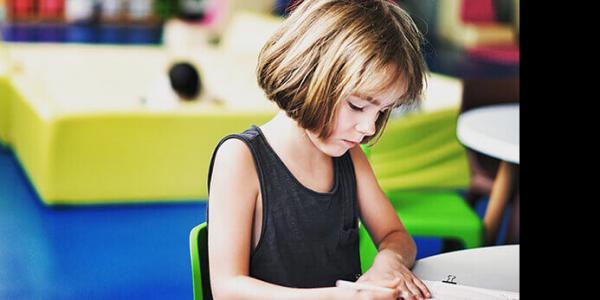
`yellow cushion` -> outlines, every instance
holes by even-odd
[[[95,47],[76,45],[8,45],[12,59],[19,71],[0,79],[0,139],[8,141],[44,204],[84,204],[198,200],[207,198],[207,173],[212,152],[220,139],[228,134],[241,132],[252,124],[263,124],[275,115],[276,110],[267,106],[254,109],[214,104],[204,101],[197,104],[188,104],[168,109],[145,107],[140,101],[141,96],[169,60],[165,51],[155,47],[124,46],[118,47],[101,46]],[[269,100],[255,98],[247,100],[257,102]],[[255,91],[246,94],[257,95]]]

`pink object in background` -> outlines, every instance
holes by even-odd
[[[475,59],[479,59],[491,62],[503,64],[519,64],[520,54],[518,44],[514,43],[509,44],[489,45],[484,45],[471,47],[467,47],[465,50],[468,56]],[[463,22],[479,26],[494,26],[497,22],[495,12],[492,0],[462,0],[461,15],[461,19]]]
[[[461,20],[465,23],[471,23],[475,24],[480,23],[495,23],[496,19],[492,0],[462,0],[461,15]]]
[[[28,19],[33,18],[33,0],[14,0],[8,2],[9,6],[10,15],[12,18],[17,20],[22,19]]]
[[[64,10],[64,0],[39,0],[39,9],[38,13],[39,17],[44,19],[49,18],[62,18]]]
[[[227,5],[228,0],[213,0],[209,1],[209,5],[205,12],[204,18],[198,23],[204,26],[211,26],[219,23],[224,16]]]
[[[511,45],[489,45],[473,47],[465,49],[468,56],[475,58],[502,64],[518,64],[520,59],[520,53],[518,45],[513,44]]]

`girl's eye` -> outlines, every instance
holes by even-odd
[[[350,102],[348,102],[349,105],[351,109],[352,109],[356,111],[363,111],[363,107],[359,107],[355,105]]]

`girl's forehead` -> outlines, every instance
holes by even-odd
[[[357,89],[353,94],[363,99],[373,103],[377,105],[385,106],[393,104],[400,100],[406,91],[406,83],[402,80],[398,80],[394,83],[390,84],[386,87],[387,86],[381,86],[365,87]]]
[[[374,99],[381,103],[390,101],[395,102],[399,101],[402,96],[406,93],[408,87],[405,75],[394,65],[390,64],[383,67],[375,68],[368,68],[370,69],[364,76],[359,84],[355,89],[354,94],[370,101],[369,98]]]

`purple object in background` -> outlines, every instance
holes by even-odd
[[[67,26],[60,24],[48,24],[43,26],[38,26],[37,31],[37,42],[66,42],[66,34]]]
[[[2,26],[2,34],[3,40],[8,41],[18,42],[27,41],[35,41],[36,37],[35,26],[28,24],[6,24]]]
[[[96,42],[103,44],[128,44],[128,36],[127,27],[118,25],[104,25],[99,29],[98,39],[100,39]]]
[[[138,26],[128,26],[126,30],[127,32],[127,39],[126,44],[160,44],[162,35],[162,26],[144,26],[140,25]]]
[[[95,26],[91,26],[86,24],[73,24],[67,27],[66,33],[66,37],[65,42],[70,43],[93,43],[97,41],[97,31]]]
[[[34,42],[81,43],[114,44],[138,44],[157,45],[161,43],[162,30],[162,26],[158,25],[137,25],[133,26],[113,25],[75,24],[66,25],[62,24],[7,24],[2,27],[2,36],[3,40],[11,42]]]

